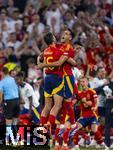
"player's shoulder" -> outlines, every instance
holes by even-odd
[[[33,88],[29,83],[25,82],[25,89],[27,89],[32,90]]]
[[[94,94],[97,92],[93,89],[91,88],[90,88],[89,87],[88,91]]]
[[[44,49],[44,52],[46,52],[50,50],[52,48],[48,47]]]

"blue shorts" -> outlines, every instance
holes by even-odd
[[[32,111],[32,122],[36,124],[39,124],[40,123],[40,119],[41,111],[40,106],[36,108],[34,107]],[[25,108],[24,108],[20,111],[20,115],[23,114],[28,114],[29,112],[29,110]]]
[[[62,78],[57,75],[53,74],[49,75],[46,75],[45,79],[44,80],[44,95],[46,98],[51,97],[56,94],[63,97],[63,94],[64,82],[63,78]]]
[[[71,76],[66,76],[65,74],[64,79],[64,97],[65,99],[69,99],[69,98],[73,97],[74,93],[74,85],[75,81],[74,80],[74,76],[73,75]]]
[[[79,122],[84,128],[89,125],[96,124],[98,124],[97,118],[95,116],[93,117],[85,118],[81,117],[76,121]]]

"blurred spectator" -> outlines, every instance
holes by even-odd
[[[27,15],[29,18],[31,23],[33,20],[32,19],[35,14],[36,16],[36,12],[33,6],[33,5],[28,3],[25,8],[24,15]]]
[[[46,19],[47,26],[48,24],[51,28],[51,31],[55,34],[59,34],[60,33],[61,25],[61,18],[62,14],[59,8],[59,4],[58,6],[59,2],[55,1],[53,1],[53,2],[50,6],[50,7],[46,13],[45,15]]]
[[[30,60],[29,58],[27,62],[28,66],[28,74],[27,72],[28,76],[27,79],[29,83],[33,83],[34,79],[42,77],[42,73],[40,69],[37,69],[37,66],[35,64],[35,60],[32,58],[30,58]]]
[[[34,15],[32,18],[32,23],[28,26],[27,30],[30,34],[33,33],[34,33],[38,36],[42,34],[44,30],[45,27],[44,24],[40,22],[40,17],[38,15]]]
[[[3,40],[3,35],[4,34],[0,33],[0,50],[3,50],[5,48],[5,44]]]
[[[108,83],[107,79],[106,78],[106,73],[105,68],[101,67],[100,66],[97,70],[96,75],[97,76],[93,78],[89,83],[90,83],[90,87],[94,89],[95,88],[102,86]]]
[[[25,7],[28,0],[21,0],[23,1],[19,0],[14,0],[14,6],[20,9],[21,12],[23,12]]]
[[[64,17],[64,24],[66,24],[68,28],[72,29],[73,26],[77,18],[75,17],[73,11],[69,11],[69,10],[65,12]]]
[[[83,59],[81,58],[77,58],[76,61],[76,67],[81,70],[84,70],[85,75],[87,70],[87,65],[83,63]]]
[[[17,41],[16,32],[12,32],[14,33],[10,33],[8,43],[7,42],[6,47],[13,47],[14,49],[14,50],[15,55],[17,51],[21,44],[21,42],[19,41]]]

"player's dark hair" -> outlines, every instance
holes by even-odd
[[[69,28],[66,30],[69,31],[72,38],[73,39],[75,35],[74,35],[73,31]]]
[[[25,73],[22,71],[18,72],[19,73],[15,76],[17,77],[20,78],[22,78],[20,77],[25,78]]]
[[[96,72],[98,73],[102,68],[103,70],[103,67],[98,67]]]
[[[10,74],[9,73],[9,71],[7,67],[3,67],[2,72],[6,75]]]
[[[48,33],[44,36],[44,40],[47,45],[49,45],[53,43],[53,34],[50,32]]]

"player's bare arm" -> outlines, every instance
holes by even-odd
[[[76,61],[72,58],[70,58],[72,57],[68,58],[67,62],[71,65],[74,66],[76,65]]]
[[[92,106],[92,102],[91,101],[87,101],[87,100],[88,99],[84,98],[81,100],[85,107],[91,107]]]
[[[40,63],[38,64],[38,68],[51,67],[56,67],[61,66],[66,60],[67,62],[68,57],[67,56],[63,56],[63,54],[58,61],[51,63],[47,64],[45,63]]]
[[[96,111],[98,107],[98,98],[94,98],[95,106],[91,108],[92,111]]]
[[[38,66],[38,68],[42,68],[47,67],[45,68],[50,67],[58,67],[63,65],[63,63],[67,61],[69,63],[74,66],[76,65],[76,63],[74,59],[72,58],[68,58],[68,56],[64,56],[62,55],[58,61],[50,63],[50,64],[43,63],[39,63]],[[38,62],[39,62],[39,61],[38,60]]]

